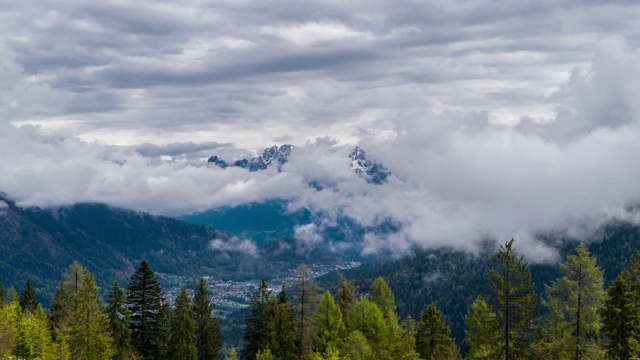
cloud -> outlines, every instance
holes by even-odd
[[[210,242],[210,247],[214,250],[226,252],[240,252],[255,257],[257,257],[258,250],[256,244],[249,240],[244,240],[234,237],[229,240],[225,240],[215,239]]]

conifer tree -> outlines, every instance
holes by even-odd
[[[244,341],[244,347],[241,354],[242,360],[254,360],[258,352],[267,348],[269,339],[267,326],[269,314],[269,304],[271,293],[264,278],[256,291],[252,296],[251,301],[251,312],[246,319],[246,325],[243,339]]]
[[[597,266],[595,257],[590,256],[589,252],[585,245],[581,243],[576,248],[576,253],[567,256],[566,261],[560,264],[560,269],[564,276],[546,287],[547,297],[546,305],[550,308],[551,315],[548,328],[555,332],[554,336],[550,344],[551,352],[557,354],[566,353],[564,357],[576,360],[598,358],[603,357],[600,349],[599,334],[601,323],[599,311],[603,304],[605,296],[603,285],[603,271]]]
[[[416,321],[409,315],[401,322],[400,327],[402,330],[402,338],[395,348],[394,351],[397,356],[398,360],[419,360],[420,356],[416,349]]]
[[[24,312],[34,313],[39,305],[39,303],[35,289],[33,287],[32,282],[29,277],[26,282],[25,288],[23,290],[20,295],[19,301],[22,308]]]
[[[297,303],[297,308],[298,322],[297,329],[298,333],[296,339],[298,346],[298,359],[302,359],[306,355],[311,352],[313,337],[313,332],[311,320],[315,307],[318,301],[318,297],[319,287],[312,278],[310,270],[305,265],[301,265],[298,270]]]
[[[345,325],[348,324],[348,318],[352,307],[355,301],[356,294],[355,287],[352,282],[346,279],[343,275],[339,273],[338,278],[339,283],[338,288],[336,292],[337,296],[337,302],[340,307],[343,317],[343,321]]]
[[[200,278],[194,295],[193,304],[196,327],[196,333],[198,356],[198,360],[214,359],[218,356],[222,343],[222,338],[217,320],[213,315],[213,306],[211,302],[211,296],[209,291],[206,286],[206,282],[204,278]]]
[[[76,359],[91,360],[106,360],[110,359],[113,353],[111,345],[112,339],[109,333],[109,319],[103,311],[103,305],[99,295],[99,289],[90,273],[86,272],[77,291],[73,295],[67,334],[67,339],[72,358]]]
[[[358,330],[352,330],[349,334],[345,339],[342,351],[346,359],[363,360],[376,360],[378,359],[369,343],[368,339],[364,336],[362,332]]]
[[[54,339],[57,338],[57,335],[65,331],[70,314],[70,308],[72,301],[72,296],[78,291],[81,286],[81,282],[87,271],[77,262],[73,262],[63,275],[63,280],[56,289],[49,316],[52,328],[54,329]]]
[[[395,312],[396,308],[395,303],[395,298],[393,293],[385,281],[382,277],[379,277],[372,283],[370,295],[370,301],[378,306],[383,313],[386,323],[388,333],[386,337],[387,344],[379,344],[393,352],[396,357],[398,356],[392,349],[399,344],[402,334],[401,330],[398,323],[398,318]]]
[[[34,311],[26,313],[24,320],[24,325],[31,347],[32,355],[34,359],[53,359],[58,350],[53,342],[48,320],[42,306],[38,305]]]
[[[366,338],[374,354],[376,359],[380,359],[391,358],[390,333],[388,324],[381,309],[375,304],[365,298],[363,298],[356,302],[352,310],[349,327],[351,331],[357,330]]]
[[[269,348],[274,357],[281,360],[293,360],[297,358],[297,348],[295,344],[296,332],[296,324],[292,309],[287,296],[284,284],[276,300],[272,295],[269,307],[269,318],[267,324],[267,329],[269,341]]]
[[[538,328],[535,323],[538,312],[537,300],[531,280],[531,274],[523,255],[517,256],[513,247],[513,239],[500,246],[498,254],[494,257],[495,269],[489,269],[489,287],[492,291],[488,297],[488,303],[497,320],[501,330],[500,343],[495,345],[498,351],[505,360],[518,360],[525,359],[530,355],[538,333]]]
[[[129,328],[129,323],[130,319],[129,315],[129,311],[125,306],[125,295],[123,290],[119,285],[117,281],[114,281],[114,285],[108,294],[107,314],[109,321],[109,328],[113,341],[112,346],[115,353],[113,359],[116,360],[124,360],[130,358],[132,352],[131,347],[131,332]]]
[[[496,316],[489,307],[482,296],[479,296],[472,305],[472,310],[465,316],[465,343],[469,346],[469,350],[467,354],[467,359],[496,359],[501,357],[495,351],[495,346],[499,343],[501,335],[499,325],[497,322]]]
[[[163,301],[164,299],[160,285],[153,271],[146,260],[143,260],[137,270],[132,274],[127,291],[127,295],[125,303],[130,312],[131,344],[144,359],[162,360],[166,339],[166,312],[163,308]]]
[[[454,354],[454,342],[450,335],[450,328],[446,323],[443,315],[436,307],[434,303],[431,303],[426,310],[421,313],[416,334],[416,349],[422,359],[433,360],[441,360],[448,359]]]
[[[620,274],[614,281],[609,288],[602,313],[602,333],[606,336],[606,341],[604,347],[608,359],[631,359],[640,355],[640,310],[636,304],[626,276]]]
[[[332,296],[328,290],[322,297],[312,318],[312,322],[316,335],[314,343],[315,351],[323,354],[332,349],[338,349],[341,342],[341,335],[345,329],[340,308],[336,305]]]
[[[196,329],[195,315],[192,306],[191,299],[190,299],[185,286],[182,286],[175,302],[175,308],[172,314],[171,320],[170,339],[168,350],[168,355],[170,359],[179,360],[197,360],[198,354],[196,346],[197,341],[195,333]]]

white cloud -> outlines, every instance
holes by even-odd
[[[258,250],[256,244],[249,240],[244,240],[234,237],[229,240],[225,240],[215,239],[210,242],[210,247],[215,250],[226,252],[240,252],[255,257],[258,255]]]

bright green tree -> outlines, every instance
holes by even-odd
[[[52,305],[49,312],[49,317],[51,325],[54,330],[53,334],[55,339],[61,333],[66,332],[70,313],[70,309],[74,293],[78,291],[81,285],[81,281],[84,277],[87,271],[77,262],[73,262],[63,274],[63,280],[56,289]]]
[[[371,302],[377,305],[382,311],[385,317],[387,318],[395,316],[395,312],[396,308],[394,295],[389,287],[385,281],[382,277],[378,277],[372,284],[369,298]]]
[[[31,313],[35,312],[37,308],[40,304],[37,297],[37,293],[33,286],[30,277],[26,282],[25,287],[21,293],[19,298],[20,306],[22,307],[23,311]]]
[[[112,339],[109,333],[109,321],[107,316],[103,313],[104,308],[101,300],[99,296],[99,289],[90,273],[86,272],[80,283],[79,289],[73,294],[68,329],[66,332],[69,349],[72,358],[76,359],[91,360],[105,360],[110,359],[113,354],[111,345]]]
[[[269,306],[271,293],[264,278],[261,283],[252,296],[251,301],[251,311],[246,320],[246,325],[243,339],[244,341],[244,347],[241,354],[242,360],[251,360],[255,359],[257,353],[265,349],[269,346],[268,327],[267,325],[269,317]]]
[[[159,283],[153,271],[146,260],[143,260],[138,268],[132,275],[130,279],[125,303],[130,312],[131,343],[134,348],[143,359],[149,359],[160,360],[164,358],[164,353],[166,345],[166,327],[167,325],[166,312],[163,308],[164,297]]]
[[[194,294],[193,303],[194,312],[196,327],[196,333],[198,356],[198,360],[203,360],[214,359],[218,356],[222,343],[222,338],[217,320],[213,314],[213,307],[210,293],[206,285],[206,280],[203,278],[199,278],[198,286]]]
[[[554,355],[561,359],[599,359],[603,357],[599,335],[601,321],[599,311],[603,304],[605,297],[603,285],[603,271],[597,266],[595,257],[590,256],[589,252],[585,245],[581,243],[576,248],[575,254],[570,254],[560,266],[563,276],[546,287],[547,299],[546,304],[549,308],[551,315],[548,328],[555,333],[549,345]]]
[[[606,353],[608,359],[631,359],[640,355],[640,310],[635,302],[634,296],[631,290],[626,277],[621,273],[614,281],[609,288],[607,292],[607,297],[602,312],[602,332],[606,338],[604,346]]]
[[[342,352],[347,359],[356,360],[373,360],[377,359],[373,349],[371,347],[367,338],[363,333],[358,330],[354,330],[349,333],[345,340],[342,348]]]
[[[467,355],[467,359],[496,359],[501,357],[495,352],[495,347],[500,339],[500,328],[495,315],[484,300],[483,296],[479,296],[472,305],[471,311],[466,315],[465,320],[466,329],[465,330],[465,342],[469,348]]]
[[[422,359],[433,360],[442,360],[450,358],[454,353],[454,342],[450,335],[450,328],[446,323],[443,315],[436,307],[434,303],[431,303],[426,310],[421,313],[416,334],[416,349]]]
[[[392,358],[389,338],[390,334],[388,324],[381,309],[374,303],[364,298],[356,302],[352,310],[350,319],[349,330],[353,331],[356,330],[363,334],[367,340],[374,354],[376,359],[388,359]]]
[[[125,306],[125,296],[124,291],[119,285],[117,281],[114,281],[114,285],[108,294],[107,308],[106,311],[109,321],[109,329],[113,340],[112,347],[115,353],[113,359],[116,360],[123,360],[128,359],[132,356],[131,341],[131,332],[129,328],[129,311]]]
[[[531,279],[531,274],[527,264],[524,260],[524,255],[517,256],[513,244],[513,239],[500,246],[498,254],[494,258],[495,267],[489,269],[489,287],[491,291],[487,299],[491,311],[496,314],[496,318],[501,330],[500,342],[494,345],[498,353],[506,360],[517,360],[526,359],[533,354],[539,329],[535,321],[538,315],[538,308],[537,299]]]
[[[296,321],[293,315],[293,311],[289,302],[286,292],[285,286],[283,285],[277,299],[272,296],[270,300],[269,311],[269,318],[267,324],[267,329],[269,341],[268,345],[271,352],[277,359],[284,360],[293,360],[297,358],[297,348],[295,344],[296,332]]]
[[[190,299],[185,286],[182,286],[176,299],[175,304],[175,308],[172,314],[170,324],[170,340],[168,348],[168,355],[170,359],[179,360],[197,360],[198,353],[196,348],[197,340],[195,333],[196,329],[195,316]]]
[[[340,335],[344,332],[345,328],[342,318],[342,313],[338,305],[336,305],[333,296],[327,290],[320,301],[312,318],[312,322],[316,335],[314,342],[314,348],[315,352],[324,354],[331,349],[337,349],[341,342]]]
[[[271,352],[269,348],[267,348],[267,349],[259,351],[256,355],[256,360],[275,360],[277,359]]]

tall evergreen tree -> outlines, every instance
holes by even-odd
[[[38,306],[40,305],[38,300],[36,291],[33,287],[32,283],[31,278],[28,278],[26,282],[25,287],[21,293],[19,298],[20,306],[22,307],[23,311],[31,313],[35,312]]]
[[[454,353],[454,342],[450,335],[450,328],[446,323],[443,315],[436,307],[434,303],[431,303],[426,310],[421,313],[416,334],[416,349],[422,359],[433,360],[442,360],[449,359]]]
[[[296,324],[292,309],[287,296],[285,286],[283,285],[277,299],[272,296],[269,307],[269,318],[267,324],[267,329],[269,341],[268,346],[275,358],[282,360],[293,360],[297,358],[297,348],[295,344],[296,332]]]
[[[337,303],[339,304],[343,317],[343,321],[345,325],[348,324],[348,318],[352,307],[355,302],[356,293],[355,288],[352,282],[346,279],[343,275],[339,273],[338,278],[339,284],[336,292],[337,298]]]
[[[166,337],[166,315],[163,309],[163,301],[164,299],[160,285],[153,271],[146,260],[143,260],[137,270],[132,274],[127,291],[127,295],[125,303],[130,312],[130,318],[131,340],[133,346],[144,359],[149,359],[162,360]]]
[[[113,340],[112,346],[115,353],[113,359],[116,360],[125,360],[131,357],[131,332],[129,328],[129,323],[130,319],[129,315],[129,311],[125,306],[125,295],[123,290],[119,285],[117,281],[114,281],[114,285],[108,294],[107,317],[108,315],[110,333]]]
[[[241,354],[242,360],[254,360],[258,351],[265,350],[268,346],[268,328],[267,326],[269,314],[269,304],[271,293],[264,278],[261,283],[252,296],[251,301],[251,313],[247,316],[244,337],[244,347]]]
[[[472,305],[471,311],[466,315],[465,320],[466,329],[465,330],[465,342],[469,348],[467,355],[467,359],[497,359],[501,357],[495,353],[495,347],[499,342],[501,337],[499,325],[497,322],[496,316],[489,307],[482,296],[479,296]]]
[[[59,334],[65,332],[67,329],[67,324],[69,320],[71,303],[72,304],[72,296],[81,288],[81,281],[84,277],[87,271],[77,262],[73,262],[63,274],[63,281],[61,281],[56,289],[52,305],[49,314],[50,323],[54,331],[52,332],[55,340]]]
[[[356,302],[352,310],[349,326],[349,331],[359,331],[368,341],[369,345],[373,351],[376,359],[388,359],[392,358],[391,340],[389,342],[390,334],[388,323],[381,309],[375,304],[365,298],[363,298]]]
[[[301,359],[312,351],[313,333],[311,320],[315,307],[318,301],[318,297],[319,287],[312,278],[310,271],[305,265],[301,265],[298,270],[297,299],[297,306],[298,324],[297,329],[298,333],[296,338],[298,345],[298,359]]]
[[[494,258],[495,268],[489,270],[490,277],[489,282],[489,287],[492,292],[488,296],[488,303],[501,328],[501,336],[500,343],[495,347],[505,360],[517,360],[526,359],[533,353],[532,349],[537,340],[538,328],[535,323],[538,312],[537,299],[531,279],[531,274],[527,264],[524,260],[524,254],[518,257],[513,246],[513,239],[500,246],[498,254]]]
[[[602,358],[602,352],[600,348],[599,333],[601,322],[599,311],[603,304],[605,296],[603,285],[603,271],[597,266],[595,257],[590,256],[589,252],[585,245],[581,243],[576,248],[576,253],[568,255],[565,262],[559,265],[564,276],[546,287],[547,299],[546,305],[550,308],[552,329],[556,330],[550,346],[554,354],[566,353],[562,358],[568,358],[578,360],[585,359]],[[565,332],[565,328],[571,330]]]
[[[607,296],[602,312],[602,333],[606,336],[606,341],[604,346],[606,353],[608,359],[630,359],[640,357],[640,309],[636,304],[626,276],[620,274],[614,281],[608,289]]]
[[[99,289],[90,273],[86,272],[81,282],[78,290],[72,295],[72,302],[67,334],[67,340],[72,358],[76,359],[91,360],[106,360],[110,359],[113,353],[111,345],[112,339],[109,333],[109,319],[103,311],[103,305],[99,295]]]
[[[196,327],[195,316],[191,302],[185,286],[182,286],[175,302],[175,308],[171,317],[170,340],[168,348],[168,355],[170,359],[179,360],[197,360],[198,356],[198,352],[196,346],[197,341],[196,336]]]
[[[207,288],[205,278],[200,278],[194,295],[193,304],[196,327],[196,333],[198,356],[198,360],[203,360],[214,359],[218,356],[222,343],[222,338],[217,320],[213,315],[213,307],[209,290]]]
[[[340,336],[344,333],[345,327],[342,318],[342,313],[340,309],[335,303],[334,299],[328,290],[322,297],[312,318],[312,322],[316,335],[314,343],[315,351],[322,354],[326,353],[332,349],[337,349],[341,343]]]
[[[395,305],[395,298],[393,293],[385,281],[382,277],[378,277],[372,284],[371,288],[370,297],[370,301],[377,305],[382,311],[386,318],[388,318],[395,315],[396,306]]]

